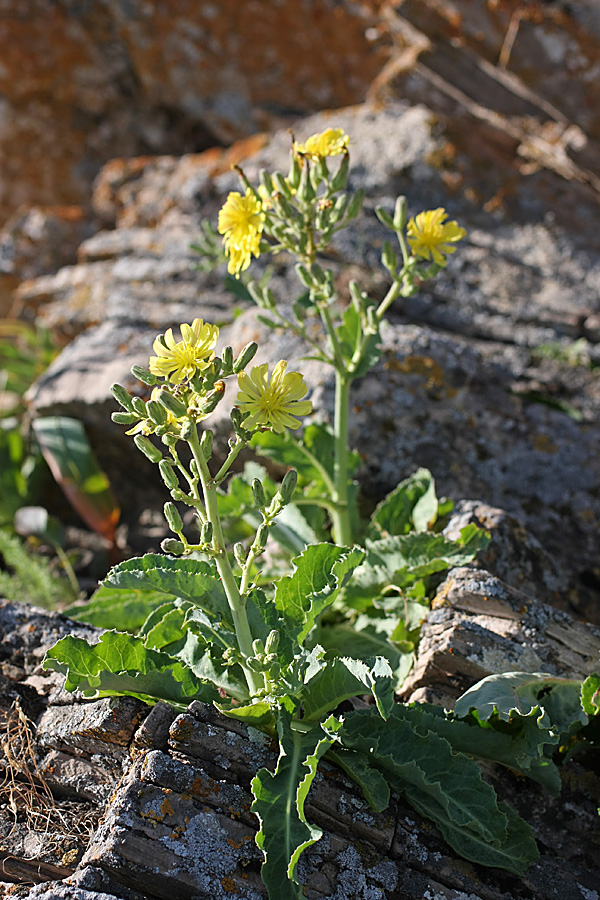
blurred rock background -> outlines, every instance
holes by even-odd
[[[156,331],[198,316],[228,326],[238,302],[224,289],[222,273],[200,273],[192,244],[205,217],[214,221],[228,190],[238,187],[230,165],[240,162],[251,178],[262,167],[286,168],[290,126],[301,138],[329,126],[345,127],[352,138],[353,187],[366,188],[365,216],[332,248],[342,297],[350,274],[377,292],[383,284],[377,257],[384,235],[371,210],[405,192],[414,211],[443,205],[470,233],[442,276],[391,314],[382,362],[357,388],[352,437],[373,449],[360,476],[373,501],[421,464],[432,468],[440,494],[491,504],[519,517],[551,553],[564,600],[578,615],[600,620],[598,542],[600,515],[599,407],[600,317],[600,9],[594,0],[573,3],[533,0],[259,0],[210,2],[161,0],[0,0],[0,311],[30,321],[39,316],[65,347],[29,395],[32,415],[64,414],[80,417],[121,501],[126,522],[133,530],[144,510],[161,508],[155,473],[109,418],[114,405],[108,389],[115,380],[134,388],[128,367],[146,360]],[[260,337],[265,358],[301,358],[303,349],[265,333],[250,309],[223,331],[224,340],[239,344]],[[329,374],[314,366],[306,374],[325,416],[331,409]],[[295,289],[288,260],[277,258],[272,286],[285,298]]]

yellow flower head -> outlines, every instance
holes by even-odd
[[[294,142],[293,148],[295,155],[306,157],[315,161],[328,157],[337,156],[346,153],[348,149],[349,137],[341,128],[334,129],[330,128],[323,132],[315,134],[311,136],[302,144]]]
[[[312,411],[312,401],[301,399],[307,394],[307,387],[301,373],[295,372],[286,373],[287,362],[282,360],[275,365],[270,381],[268,375],[268,363],[253,367],[250,374],[242,373],[238,374],[239,391],[236,403],[244,417],[242,426],[250,431],[258,426],[269,427],[282,434],[286,428],[295,429],[302,423],[293,416],[306,416]]]
[[[443,207],[433,210],[425,211],[410,219],[407,226],[408,242],[414,255],[426,259],[431,259],[440,266],[446,266],[445,255],[456,252],[456,247],[452,245],[466,236],[466,230],[458,226],[456,221],[445,222],[447,215]]]
[[[154,341],[153,348],[157,355],[149,359],[149,369],[152,374],[167,378],[172,384],[178,384],[207,368],[214,357],[214,350],[219,332],[218,326],[214,326],[197,317],[191,325],[183,323],[180,327],[182,340],[176,342],[171,328]]]
[[[250,188],[246,188],[245,197],[238,192],[230,192],[226,201],[219,213],[218,222],[218,232],[224,236],[223,241],[226,253],[229,258],[228,271],[236,276],[249,267],[252,254],[257,258],[260,252],[259,248],[264,222],[263,203]]]

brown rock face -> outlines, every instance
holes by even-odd
[[[360,102],[385,59],[374,14],[378,5],[328,0],[198,2],[194,0],[99,0],[85,5],[72,0],[2,0],[0,22],[0,158],[3,164],[0,185],[0,222],[22,203],[86,203],[90,185],[101,164],[115,156],[193,152],[257,132],[275,120],[313,110]]]

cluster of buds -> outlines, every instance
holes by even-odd
[[[253,655],[246,659],[246,663],[251,670],[259,674],[265,674],[270,681],[276,681],[279,677],[281,673],[281,666],[278,660],[277,650],[279,645],[280,636],[278,631],[272,630],[269,634],[265,642],[258,638],[254,640],[252,645]]]

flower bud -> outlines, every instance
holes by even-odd
[[[231,346],[228,346],[223,349],[222,354],[222,370],[225,375],[231,374],[233,370],[233,350]]]
[[[173,502],[167,501],[164,505],[164,513],[168,524],[172,531],[179,534],[183,528],[183,523],[181,517],[177,508]]]
[[[247,558],[246,551],[244,545],[240,542],[238,542],[234,545],[233,550],[234,556],[236,560],[240,567],[242,567],[245,565]]]
[[[181,439],[187,441],[191,439],[196,432],[196,423],[189,419],[185,419],[182,424],[181,431]]]
[[[399,196],[396,201],[393,219],[394,229],[399,232],[404,230],[408,212],[407,200],[405,196]]]
[[[140,434],[136,434],[133,439],[136,446],[151,462],[158,463],[163,458],[160,450],[152,444],[152,442],[145,436]]]
[[[179,481],[170,460],[163,458],[159,463],[159,470],[164,483],[170,490],[179,488]]]
[[[140,418],[135,413],[119,412],[112,412],[111,417],[112,421],[117,424],[124,425],[128,425],[132,424]]]
[[[256,506],[260,508],[264,508],[267,502],[262,483],[257,477],[252,482],[252,490],[254,501]]]
[[[236,374],[242,372],[255,356],[258,349],[258,345],[254,340],[245,346],[239,354],[233,365],[233,373]]]
[[[169,447],[173,447],[177,443],[179,439],[179,435],[171,432],[167,432],[161,436],[161,440],[163,444]]]
[[[298,478],[298,472],[294,469],[290,469],[284,477],[279,490],[282,505],[286,505],[290,502],[296,486]]]
[[[365,192],[363,189],[359,189],[352,197],[347,210],[346,216],[347,220],[350,220],[357,217],[361,210],[365,197]]]
[[[315,282],[313,278],[311,273],[304,264],[297,264],[295,268],[298,276],[300,280],[306,288],[313,289],[315,286]]]
[[[135,396],[131,398],[132,400],[132,406],[137,415],[143,418],[146,418],[148,414],[146,404],[141,397]]]
[[[266,170],[261,170],[259,174],[259,179],[265,190],[269,195],[273,193],[273,180],[270,173]]]
[[[255,638],[252,643],[252,648],[253,652],[256,657],[260,657],[264,655],[265,649],[264,642],[259,638]]]
[[[266,545],[268,537],[268,529],[267,525],[263,522],[259,527],[254,540],[253,547],[256,551],[260,551],[264,549]]]
[[[266,654],[270,654],[275,653],[278,648],[280,639],[280,635],[277,630],[273,629],[269,634],[266,640],[265,646],[265,650]]]
[[[346,152],[343,157],[342,161],[337,171],[331,180],[331,188],[334,193],[345,189],[348,177],[350,156],[348,152]]]
[[[311,203],[315,198],[316,194],[311,177],[311,167],[308,162],[308,160],[305,160],[302,169],[299,185],[297,191],[298,196],[301,201],[305,203]]]
[[[200,446],[204,457],[207,463],[211,456],[214,436],[212,430],[207,430],[202,433],[200,441]],[[196,477],[199,477],[199,472],[195,472]],[[194,459],[193,463],[195,463]]]
[[[166,553],[170,553],[178,556],[183,554],[185,550],[185,546],[182,541],[171,538],[165,538],[161,543],[161,549]]]
[[[111,386],[110,390],[117,401],[123,408],[129,412],[133,412],[134,408],[131,395],[129,393],[122,385],[116,383]]]
[[[262,673],[264,670],[264,666],[260,661],[255,658],[250,657],[246,659],[246,664],[248,668],[257,673]]]
[[[277,661],[273,661],[269,666],[269,675],[272,680],[276,680],[280,677],[281,673],[281,664]]]
[[[277,191],[285,198],[290,199],[293,195],[293,194],[287,181],[280,173],[277,172],[272,175],[272,184]],[[273,194],[273,191],[269,192]]]
[[[151,387],[156,385],[158,381],[158,377],[153,374],[148,370],[140,366],[134,365],[131,369],[131,373],[140,381],[146,385]]]
[[[394,221],[392,217],[383,207],[379,206],[375,208],[375,213],[380,222],[385,226],[391,230],[395,230]]]
[[[147,409],[149,417],[155,425],[160,426],[166,424],[167,420],[167,413],[163,405],[155,400],[149,400],[147,403]]]
[[[172,498],[175,502],[185,502],[187,498],[181,488],[178,487],[171,490],[170,494]]]
[[[158,395],[158,400],[166,409],[174,414],[177,418],[181,418],[188,414],[187,405],[171,394],[168,390],[162,389]]]
[[[298,159],[295,154],[292,154],[290,163],[290,167],[288,175],[288,182],[292,190],[296,190],[299,186],[301,174],[301,167]]]
[[[390,242],[386,240],[384,243],[382,254],[382,261],[383,265],[389,272],[394,273],[397,271],[398,265],[398,259],[396,254],[394,251]]]
[[[213,526],[211,522],[207,521],[208,522],[203,523],[201,530],[201,543],[206,544],[211,544],[213,537]]]

